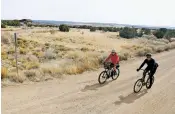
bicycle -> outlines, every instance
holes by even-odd
[[[146,88],[149,89],[149,86],[150,86],[150,71],[146,73],[146,76],[145,77],[148,75],[149,77],[147,79],[145,83],[145,79],[143,79],[143,77],[139,79],[135,82],[135,84],[134,84],[134,91],[136,93],[140,92],[140,90],[142,89],[142,87],[146,85]],[[152,76],[152,85],[154,83],[154,76]],[[144,71],[144,69],[140,69]],[[137,87],[138,87],[138,88]],[[137,90],[138,89],[138,90]]]
[[[119,76],[120,72],[119,67],[121,66],[117,65],[116,68],[116,72],[114,72],[114,64],[110,63],[106,63],[105,62],[104,67],[105,70],[101,72],[98,78],[98,82],[101,84],[104,84],[108,78],[109,79],[111,76],[112,80],[116,80]]]

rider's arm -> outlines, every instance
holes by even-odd
[[[146,61],[146,58],[143,63],[140,65],[139,69],[140,69],[145,65]]]
[[[105,61],[105,62],[109,61],[110,57],[111,59],[111,53],[106,60]]]

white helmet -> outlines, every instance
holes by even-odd
[[[114,49],[110,52],[115,53],[116,53],[116,51]]]

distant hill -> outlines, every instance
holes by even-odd
[[[60,25],[60,24],[75,25],[84,25],[95,26],[99,27],[97,26],[104,27],[127,27],[142,28],[157,29],[162,28],[175,29],[175,27],[161,26],[157,27],[153,26],[139,25],[135,25],[123,24],[109,23],[103,23],[89,22],[91,23],[85,22],[78,22],[64,21],[60,21],[46,20],[33,20],[32,19],[33,23],[46,24]]]

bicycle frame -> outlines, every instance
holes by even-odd
[[[112,66],[109,64],[105,66],[104,64],[104,66],[105,71],[106,71],[108,76],[110,77],[113,70],[114,70],[113,66]]]
[[[150,76],[150,71],[148,71],[145,76],[146,78],[146,75]],[[141,69],[139,70],[143,70],[144,73],[145,69]],[[143,76],[142,74],[142,78],[143,80]],[[145,79],[144,78],[144,80],[145,80]]]

